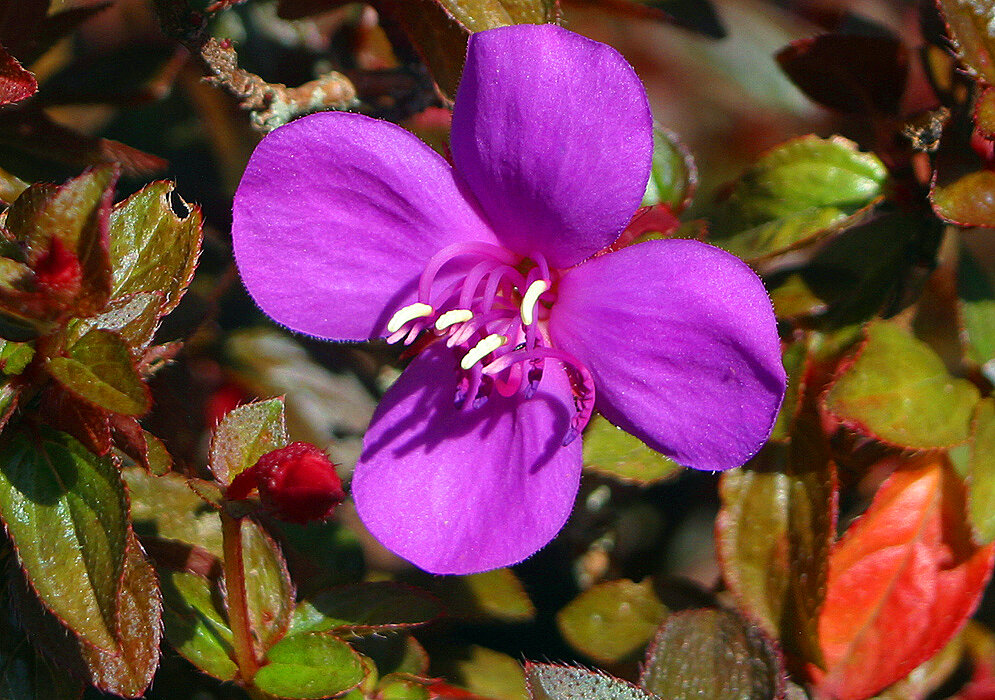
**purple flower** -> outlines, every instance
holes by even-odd
[[[639,204],[648,178],[652,150],[651,117],[644,89],[630,66],[614,49],[551,25],[516,25],[473,35],[452,118],[452,166],[401,127],[354,114],[322,112],[271,132],[255,150],[235,198],[233,234],[237,261],[248,290],[266,313],[295,331],[334,340],[438,338],[416,357],[380,403],[368,431],[351,487],[359,514],[372,533],[389,548],[432,573],[472,573],[518,562],[538,550],[560,530],[572,509],[581,473],[581,440],[576,438],[594,409],[657,450],[690,467],[715,470],[738,466],[754,454],[768,437],[786,387],[774,317],[762,283],[744,263],[717,248],[689,240],[651,241],[595,257],[620,234]]]

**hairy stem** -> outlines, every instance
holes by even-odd
[[[227,593],[228,615],[233,637],[234,650],[241,677],[245,682],[251,682],[260,667],[254,649],[251,626],[249,619],[245,585],[241,528],[241,521],[222,512],[221,516],[222,526],[225,582]]]

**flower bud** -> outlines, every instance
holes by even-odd
[[[82,266],[77,256],[64,245],[60,239],[53,237],[50,242],[50,247],[37,262],[34,267],[35,279],[38,288],[47,293],[69,297],[78,291],[82,278]]]
[[[247,498],[253,489],[257,489],[262,502],[272,514],[283,520],[300,523],[328,518],[346,497],[334,465],[320,449],[308,443],[296,442],[263,455],[254,465],[236,476],[227,489],[227,498],[234,500]]]

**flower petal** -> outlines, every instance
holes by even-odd
[[[552,25],[513,25],[472,35],[453,114],[451,143],[454,165],[469,185],[505,246],[521,254],[542,253],[554,267],[569,267],[613,242],[641,202],[648,179],[652,150],[652,120],[644,88],[632,68],[613,48]]]
[[[557,362],[547,361],[539,392],[531,399],[501,397],[496,391],[480,408],[461,411],[454,406],[458,374],[458,355],[438,342],[416,358],[382,399],[364,440],[364,451],[353,476],[352,491],[360,517],[375,537],[393,551],[431,573],[466,574],[514,564],[536,552],[558,533],[571,511],[578,487],[582,463],[580,439],[562,448],[561,444],[573,412],[569,382]]]
[[[757,452],[769,436],[787,385],[773,311],[762,283],[748,266],[728,253],[694,240],[647,241],[591,260],[569,271],[560,282],[549,322],[553,342],[585,363],[594,377],[597,409],[610,421],[681,464],[698,469],[725,469],[740,465]]]
[[[491,231],[460,191],[449,164],[414,135],[393,124],[355,114],[326,112],[305,117],[273,131],[255,149],[236,194],[232,232],[236,259],[247,289],[265,313],[293,330],[328,339],[359,340],[382,335],[389,317],[400,307],[412,303],[417,279],[431,256],[448,245],[469,240],[496,242]]]

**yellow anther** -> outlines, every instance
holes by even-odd
[[[527,326],[531,325],[534,320],[534,312],[536,304],[540,296],[551,288],[548,281],[544,280],[536,280],[530,284],[522,298],[521,310],[521,316],[523,324]]]
[[[425,303],[417,302],[416,303],[403,307],[396,312],[389,321],[387,327],[388,332],[395,333],[408,323],[413,320],[431,315],[434,311],[433,307]]]
[[[469,370],[479,361],[508,342],[508,337],[497,334],[491,334],[484,338],[468,351],[461,361],[461,368],[464,370]]]
[[[437,320],[434,327],[439,331],[443,331],[452,326],[470,320],[473,316],[472,311],[465,309],[453,309],[442,314]]]

